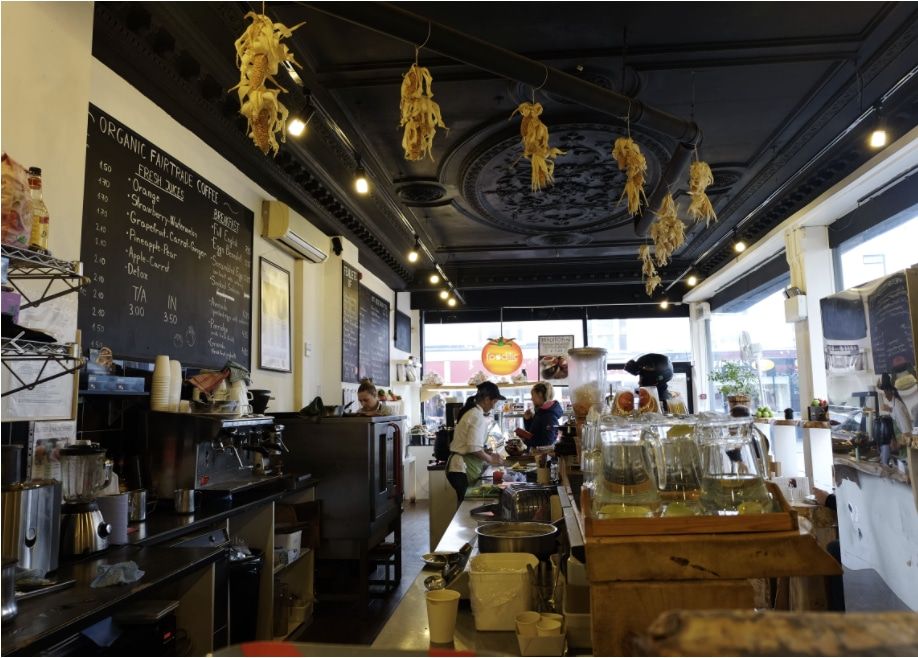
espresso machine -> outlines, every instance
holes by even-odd
[[[176,489],[196,490],[204,496],[203,504],[209,507],[209,499],[219,499],[229,503],[234,495],[253,488],[280,484],[283,473],[282,456],[287,450],[282,438],[283,427],[275,424],[272,416],[253,416],[233,417],[214,414],[181,414],[152,411],[147,415],[147,465],[151,480],[150,488],[157,499],[172,500]]]
[[[61,553],[64,558],[97,552],[107,549],[111,525],[105,522],[96,500],[96,495],[109,484],[112,472],[112,462],[106,459],[104,448],[90,441],[80,440],[60,450],[63,504],[61,510]]]

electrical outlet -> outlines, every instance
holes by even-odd
[[[307,340],[304,344],[304,356],[307,358],[311,357],[312,351],[312,343],[308,341]]]

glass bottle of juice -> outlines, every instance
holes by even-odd
[[[41,169],[37,167],[30,167],[28,178],[32,201],[32,223],[29,249],[41,253],[48,253],[49,212],[42,198],[42,188]]]

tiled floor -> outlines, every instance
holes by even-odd
[[[426,499],[412,503],[405,502],[402,517],[402,576],[399,588],[388,596],[372,599],[366,615],[359,615],[353,604],[327,603],[317,603],[313,623],[298,641],[343,644],[371,644],[423,566],[420,556],[428,552],[428,507]]]

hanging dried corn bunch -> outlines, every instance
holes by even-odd
[[[696,160],[690,165],[689,192],[691,200],[688,210],[688,215],[697,222],[704,220],[707,226],[712,221],[716,221],[717,217],[710,200],[705,191],[714,181],[712,171],[707,163]]]
[[[249,12],[244,17],[253,21],[235,43],[236,53],[236,64],[240,71],[240,82],[229,91],[237,89],[241,106],[240,113],[247,118],[249,134],[258,148],[266,155],[270,148],[277,154],[279,147],[275,134],[280,133],[280,140],[285,141],[285,122],[288,112],[279,99],[279,94],[286,91],[274,78],[281,64],[288,61],[299,67],[293,55],[281,39],[290,37],[303,23],[290,28],[281,23],[274,23],[267,15]],[[274,83],[275,87],[267,87],[268,82]]]
[[[621,198],[627,198],[627,207],[629,214],[633,215],[637,214],[640,208],[642,198],[646,203],[646,196],[644,192],[644,186],[647,167],[646,161],[637,143],[629,137],[622,137],[615,140],[612,154],[618,165],[619,169],[626,173],[626,182]]]
[[[404,129],[402,144],[406,160],[413,161],[421,160],[426,154],[432,158],[432,145],[437,126],[446,129],[439,106],[433,99],[432,86],[432,76],[427,68],[418,66],[415,62],[403,77],[400,108],[401,113],[400,124]]]
[[[542,105],[538,103],[523,102],[514,111],[511,118],[518,112],[522,115],[521,128],[521,133],[524,150],[523,155],[531,162],[531,188],[534,193],[553,183],[554,159],[565,152],[560,149],[549,146],[549,135],[547,126],[539,118],[543,110]]]
[[[661,285],[662,281],[656,269],[649,245],[644,244],[639,249],[639,257],[642,262],[642,277],[645,283],[645,290],[647,295],[651,297],[655,288]]]
[[[677,216],[674,200],[671,194],[666,194],[657,213],[657,219],[650,225],[650,235],[654,243],[654,254],[657,265],[663,267],[669,262],[670,256],[685,242],[684,226]]]

